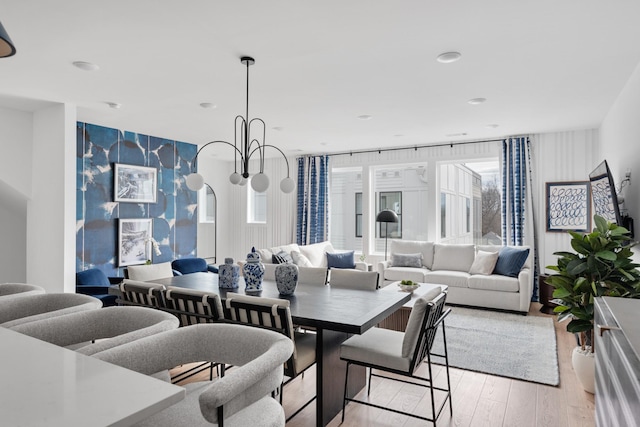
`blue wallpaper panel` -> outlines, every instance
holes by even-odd
[[[150,136],[78,122],[77,127],[77,198],[76,219],[77,223],[76,270],[80,271],[90,268],[99,268],[109,276],[123,276],[123,268],[117,268],[118,218],[153,218],[153,236],[159,243],[162,255],[153,257],[153,263],[171,261],[176,258],[196,256],[197,230],[197,193],[186,188],[185,177],[190,173],[190,166],[197,152],[197,145]],[[119,203],[113,201],[113,163],[122,163],[153,167],[158,168],[158,192],[157,203]]]

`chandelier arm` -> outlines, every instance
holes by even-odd
[[[204,148],[212,144],[219,143],[221,143],[226,144],[235,149],[236,155],[240,154],[241,159],[245,159],[244,158],[242,154],[235,145],[223,140],[214,140],[216,141],[211,141],[205,144],[200,148],[198,150],[195,157],[192,166],[192,170],[196,165],[197,167],[197,160],[200,153]]]
[[[283,157],[285,160],[287,168],[287,178],[291,177],[290,176],[290,171],[289,164],[288,160],[286,156],[281,149],[273,145],[266,144],[262,144],[264,148],[269,147],[273,148],[280,152],[280,153]]]
[[[242,159],[242,152],[237,148],[238,134],[237,136],[238,130],[238,121],[240,118],[241,136],[242,140],[242,129],[246,134],[246,121],[244,117],[240,115],[235,116],[234,137],[234,148],[236,148],[236,152],[234,154],[234,172],[238,173],[237,172],[237,154],[240,153]],[[242,143],[241,146],[242,149]]]
[[[260,171],[263,172],[264,170],[265,149],[264,149],[266,142],[266,123],[260,118],[256,117],[256,118],[251,119],[249,123],[249,129],[251,128],[251,124],[255,121],[256,121],[262,124],[262,135],[263,133],[262,142],[262,149],[260,167]],[[251,142],[255,141],[257,142],[260,147],[260,143],[258,140],[254,140]]]

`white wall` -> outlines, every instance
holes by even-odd
[[[27,201],[31,196],[31,187],[33,120],[34,114],[0,107],[0,149],[2,153],[0,157],[0,242],[0,282],[25,282],[27,266],[26,235],[26,219]]]
[[[75,178],[76,162],[76,111],[74,106],[62,104],[35,111],[33,120],[32,197],[27,206],[27,282],[42,286],[49,292],[75,292],[75,236],[76,184]]]

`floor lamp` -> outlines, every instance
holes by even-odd
[[[385,262],[387,259],[387,251],[388,229],[388,223],[398,223],[398,217],[394,210],[386,209],[378,213],[376,217],[376,222],[380,222],[385,223]]]

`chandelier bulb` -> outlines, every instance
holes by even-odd
[[[292,178],[288,177],[285,178],[280,181],[280,188],[282,192],[288,194],[292,192],[295,188],[295,182]]]
[[[261,172],[251,177],[251,185],[254,190],[259,193],[265,192],[269,186],[269,179],[267,175]]]
[[[186,184],[189,189],[193,191],[198,191],[204,187],[204,178],[198,173],[190,173],[186,178]]]
[[[236,172],[235,172],[230,175],[229,180],[231,183],[232,184],[237,185],[241,183],[242,178],[240,174]]]

